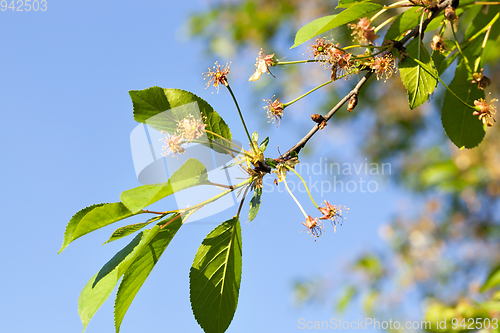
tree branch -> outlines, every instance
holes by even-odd
[[[336,106],[327,113],[323,118],[328,122],[331,117],[351,98],[351,96],[359,94],[359,89],[364,85],[371,76],[374,73],[370,71],[359,81],[355,88],[350,91],[342,100],[338,102]],[[293,152],[299,153],[300,150],[305,146],[308,141],[319,129],[319,124],[315,124],[315,126],[311,129],[307,135],[303,137],[303,138],[284,154],[280,156],[280,159],[286,158]]]
[[[419,31],[424,32],[430,22],[442,12],[446,7],[451,6],[457,9],[459,0],[441,0],[433,9],[431,7],[432,15],[423,22],[421,27],[418,25],[399,41],[395,42],[394,46],[400,51],[404,51],[404,46],[411,38],[419,35]],[[335,107],[330,110],[324,118],[327,122],[351,97],[358,94],[361,88],[368,80],[372,76],[373,72],[369,71],[357,84],[343,99],[339,101]],[[317,133],[319,129],[319,124],[315,124],[315,126],[311,129],[307,135],[306,135],[285,153],[281,155],[278,159],[283,159],[290,158],[292,152],[299,153],[302,148],[304,147],[311,137]]]

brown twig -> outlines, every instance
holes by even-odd
[[[249,189],[250,189],[250,185],[249,184],[246,188],[242,197],[242,199],[239,206],[236,216],[239,217],[241,210],[247,194]]]
[[[329,111],[327,115],[324,116],[324,120],[328,122],[331,117],[354,95],[359,93],[359,89],[364,85],[371,76],[374,73],[370,71],[360,80],[353,90],[352,90],[340,101],[337,104],[333,109]],[[280,158],[285,158],[289,156],[293,152],[297,153],[305,146],[308,141],[319,129],[319,124],[316,124],[309,132],[306,136],[305,136],[297,143],[290,149],[285,153],[280,156]]]
[[[209,182],[208,185],[212,185],[217,187],[226,188],[232,190],[234,189],[234,186],[230,185],[221,184],[219,183]]]

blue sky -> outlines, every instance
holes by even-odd
[[[0,310],[4,332],[77,332],[82,329],[77,310],[78,295],[90,277],[129,240],[100,246],[123,221],[77,240],[58,256],[65,226],[75,212],[94,203],[117,202],[122,191],[138,186],[130,151],[130,133],[135,126],[128,91],[155,86],[190,90],[211,103],[231,127],[235,138],[241,142],[246,140],[226,90],[216,94],[206,89],[201,73],[213,65],[213,59],[205,57],[200,40],[187,40],[182,29],[190,13],[205,8],[206,2],[114,1],[48,1],[46,12],[24,12],[0,11],[0,95],[3,129],[0,133],[3,177],[1,191],[3,229]],[[348,260],[360,252],[381,244],[377,230],[394,212],[394,207],[404,205],[404,195],[381,178],[374,177],[380,186],[376,193],[329,193],[323,197],[316,193],[317,202],[327,200],[350,207],[348,218],[335,234],[331,228],[316,243],[303,232],[301,213],[286,193],[264,193],[260,215],[251,223],[242,222],[243,254],[243,275],[238,308],[228,332],[297,332],[298,319],[329,320],[333,317],[351,320],[364,317],[356,305],[340,317],[334,313],[332,305],[299,307],[293,305],[293,280],[301,278],[313,278],[318,275],[343,276]],[[132,304],[123,322],[121,332],[202,332],[191,313],[189,301],[188,276],[193,257],[204,236],[218,224],[236,213],[233,208],[200,222],[182,227]],[[249,77],[254,70],[252,58],[242,63],[233,58],[234,91],[241,99],[251,131],[258,130],[262,138],[271,135],[271,146],[289,147],[304,133],[286,131],[286,127],[262,126],[263,109],[252,110]],[[86,332],[113,332],[113,294],[91,321]],[[296,192],[297,197],[312,213],[314,208],[304,193]],[[167,201],[155,207],[171,208],[176,202]],[[310,174],[312,181],[323,181],[325,176]],[[315,163],[320,156],[309,156],[304,162]],[[363,156],[345,162],[364,162]]]

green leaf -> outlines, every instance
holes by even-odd
[[[143,228],[152,222],[154,222],[152,220],[148,220],[148,221],[140,223],[124,226],[117,229],[116,229],[110,237],[103,245],[122,238],[127,236]]]
[[[258,139],[259,137],[257,132],[253,132],[251,137],[252,141],[258,141]]]
[[[315,20],[305,25],[304,27],[300,28],[295,37],[294,45],[291,48],[297,47],[310,39],[327,31],[348,23],[358,18],[366,16],[370,13],[377,11],[383,8],[382,5],[374,3],[359,3],[351,6],[337,15],[326,16]]]
[[[496,301],[489,301],[487,302],[486,302],[479,304],[481,308],[487,311],[493,312],[493,311],[497,312],[500,311],[500,302]]]
[[[265,161],[266,165],[267,165],[273,169],[275,169],[278,163],[272,158],[265,158]]]
[[[468,40],[478,32],[487,26],[490,25],[492,20],[496,18],[496,20],[490,29],[489,34],[488,40],[483,50],[481,60],[482,64],[478,65],[481,69],[486,59],[488,59],[488,54],[493,47],[498,47],[498,39],[500,32],[500,20],[496,16],[500,14],[497,6],[495,11],[492,6],[489,10],[484,13],[483,11],[478,11],[478,12],[472,21],[468,22],[469,24],[464,36],[464,41]],[[475,47],[468,46],[469,49],[475,49],[480,46],[476,45]],[[484,32],[482,36],[481,34],[477,39],[483,40]],[[477,54],[478,52],[470,51],[468,53],[473,53]],[[474,63],[474,61],[470,62],[472,68]]]
[[[199,248],[190,271],[190,299],[194,315],[197,321],[206,333],[220,333],[225,332],[232,320],[237,306],[241,277],[242,267],[241,232],[238,217],[224,222],[209,233]]]
[[[421,21],[422,11],[418,8],[412,7],[402,13],[398,15],[387,31],[384,37],[385,40],[398,40],[402,39],[404,35],[407,31],[412,29],[419,25]],[[440,27],[444,18],[444,14],[440,14],[440,15],[433,19],[427,26],[425,31],[428,32],[436,29]],[[457,14],[463,12],[463,10],[457,10]]]
[[[266,137],[262,142],[259,148],[261,152],[265,152],[265,150],[266,150],[269,143],[269,137]]]
[[[373,316],[374,314],[374,310],[377,309],[377,301],[380,295],[379,291],[373,290],[372,290],[364,297],[363,302],[363,309],[365,313],[369,316]]]
[[[354,264],[354,268],[359,269],[372,276],[372,279],[377,279],[381,277],[383,273],[383,266],[380,258],[376,255],[370,254],[366,254],[359,258]]]
[[[75,214],[67,225],[62,246],[58,253],[61,253],[71,242],[84,235],[103,227],[133,215],[131,211],[120,202],[116,203],[98,204],[83,209]]]
[[[443,23],[444,19],[444,10],[440,15],[435,18],[429,23],[424,32],[430,32],[441,27]],[[459,8],[456,10],[456,14],[459,15],[463,12],[463,9]]]
[[[317,19],[307,24],[298,30],[296,34],[294,43],[291,48],[297,47],[312,38],[328,30],[329,29],[323,30],[323,29],[327,24],[335,19],[338,15],[328,15],[330,16],[325,16]]]
[[[484,292],[490,289],[499,285],[500,283],[500,265],[496,267],[495,267],[490,273],[488,277],[483,285],[479,291]]]
[[[444,99],[441,118],[444,129],[451,141],[459,148],[465,147],[469,149],[477,146],[483,140],[485,133],[482,123],[477,116],[472,115],[474,110],[466,106],[462,103],[451,93],[447,91]],[[484,98],[484,92],[478,89],[476,84],[472,84],[465,62],[462,60],[457,67],[454,78],[448,87],[466,103],[472,106],[474,105],[474,101],[480,98]]]
[[[436,87],[437,81],[437,72],[435,69],[434,64],[426,49],[419,39],[415,39],[410,42],[406,48],[406,50],[409,55],[399,65],[400,76],[403,83],[407,90],[410,109],[414,109],[427,101],[430,95]],[[422,65],[417,63],[414,59],[418,59],[421,63],[425,64],[428,70],[432,70],[433,75],[429,73]]]
[[[443,162],[439,162],[433,163],[424,168],[420,173],[420,180],[422,185],[426,187],[434,186],[438,186],[443,190],[445,186],[448,187],[451,182],[456,179],[460,176],[460,171],[457,167],[455,163],[450,160]]]
[[[74,232],[75,231],[78,224],[85,215],[92,210],[97,207],[104,205],[105,204],[97,204],[90,206],[83,209],[77,212],[70,220],[66,227],[62,246],[58,253],[58,254],[62,252],[69,244],[72,240]]]
[[[488,25],[493,18],[499,11],[492,8],[484,13],[484,12],[480,10],[480,6],[476,8],[474,8],[474,12],[472,12],[473,18],[469,18],[470,21],[468,21],[467,28],[464,34],[463,40],[465,41],[469,39],[487,25]]]
[[[134,213],[138,213],[144,208],[174,193],[193,186],[204,184],[208,183],[208,176],[206,168],[200,161],[190,158],[176,171],[172,175],[166,183],[146,185],[140,186],[136,188],[122,192],[120,198],[124,205]]]
[[[385,40],[397,40],[401,39],[403,34],[407,31],[415,27],[419,23],[419,19],[421,12],[417,12],[415,8],[411,8],[398,15],[387,31],[384,37]]]
[[[101,270],[90,279],[83,289],[80,295],[78,309],[81,320],[85,330],[90,320],[96,312],[109,296],[115,287],[123,273],[132,262],[135,255],[147,242],[150,234],[150,230],[145,230],[136,236],[133,240],[102,267]]]
[[[250,202],[249,219],[249,221],[251,221],[255,218],[258,213],[260,207],[261,201],[261,199],[262,189],[257,187],[254,191],[254,194]]]
[[[158,225],[152,229],[151,235],[145,245],[138,250],[132,262],[125,272],[123,279],[120,284],[115,302],[115,324],[116,332],[119,332],[120,327],[124,317],[130,305],[152,270],[167,247],[181,226],[182,224],[182,219],[176,216],[172,216],[169,220],[171,221],[167,226],[160,230]]]
[[[92,287],[95,281],[97,274],[92,277],[87,283],[80,294],[78,308],[81,321],[83,325],[83,332],[86,328],[90,320],[97,311],[110,295],[119,280],[119,276],[117,275],[117,271],[113,271],[101,280],[99,284],[95,287]]]
[[[350,304],[357,292],[357,290],[354,286],[350,285],[348,285],[343,288],[342,294],[339,299],[337,303],[337,310],[339,313],[343,313]]]
[[[364,3],[374,3],[373,1],[367,0],[339,0],[338,4],[336,8],[346,8],[350,7],[355,4]]]
[[[162,130],[172,134],[176,131],[178,122],[187,117],[193,113],[193,109],[187,106],[191,103],[196,102],[203,119],[207,131],[213,132],[230,141],[232,140],[232,135],[228,126],[215,110],[207,102],[196,95],[190,92],[178,89],[169,89],[157,87],[152,87],[144,90],[133,90],[129,92],[133,103],[134,115],[134,119],[138,122],[147,124],[158,130]],[[227,141],[220,139],[217,135],[207,132],[208,139],[217,143],[210,147],[221,153],[228,153],[227,149],[232,147]],[[154,117],[168,110],[172,113],[167,117]],[[222,146],[226,148],[219,147]]]

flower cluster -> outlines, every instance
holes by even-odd
[[[339,46],[339,42],[332,48],[330,60],[331,66],[331,78],[334,82],[338,77],[346,74],[350,72],[353,66],[351,59],[351,54],[340,49]]]
[[[286,177],[286,173],[287,173],[289,169],[293,169],[299,162],[298,158],[297,157],[293,157],[284,161],[279,162],[276,167],[272,172],[277,174],[278,180],[278,182],[282,182],[284,181]]]
[[[204,135],[205,131],[206,124],[204,124],[202,119],[195,119],[193,115],[189,115],[189,116],[185,118],[178,122],[178,126],[176,132],[171,135],[164,131],[160,131],[164,137],[159,140],[164,142],[165,144],[162,148],[162,155],[166,157],[171,154],[174,156],[177,154],[181,154],[185,152],[185,150],[182,146],[182,144],[188,143],[194,140],[198,139]]]
[[[323,215],[323,216],[319,218],[322,220],[331,220],[332,223],[334,227],[335,233],[336,231],[336,225],[338,224],[342,225],[343,221],[344,218],[342,214],[342,210],[347,210],[349,209],[344,206],[336,205],[332,205],[327,201],[325,199],[325,206],[327,207],[320,207],[318,208]]]
[[[493,104],[499,100],[497,99],[491,99],[489,102],[482,98],[473,102],[476,107],[476,109],[473,113],[473,115],[479,116],[479,118],[483,123],[485,125],[489,127],[491,127],[496,120],[493,116],[496,112],[496,106]]]
[[[293,168],[299,163],[298,158],[295,156],[290,158],[277,161],[275,160],[277,163],[272,171],[277,174],[278,182],[274,181],[277,186],[279,182],[283,182],[289,194],[294,200],[302,212],[306,220],[302,223],[307,229],[303,231],[306,231],[313,237],[317,238],[323,234],[324,226],[322,220],[331,220],[333,226],[336,233],[336,224],[342,224],[344,218],[342,214],[344,210],[348,209],[344,206],[332,205],[327,201],[325,201],[325,207],[321,207],[316,204],[304,180]],[[307,214],[300,203],[290,190],[287,184],[286,177],[288,171],[291,171],[299,177],[303,183],[306,190],[307,191],[312,202],[324,216],[314,218],[310,215]]]
[[[339,43],[335,44],[326,41],[326,38],[316,38],[316,44],[311,45],[308,47],[309,51],[316,61],[321,61],[325,68],[331,68],[332,74],[331,78],[334,82],[337,78],[337,77],[348,73],[353,66],[351,59],[351,54],[339,48]]]
[[[327,201],[325,201],[325,207],[317,207],[323,215],[322,217],[316,218],[313,219],[310,215],[306,216],[306,221],[302,223],[307,229],[306,229],[311,236],[318,237],[323,234],[324,225],[321,220],[331,220],[335,233],[336,231],[336,225],[338,224],[342,225],[344,218],[342,214],[342,210],[349,210],[344,206],[332,205]]]
[[[244,156],[240,161],[239,157],[235,157],[243,172],[247,174],[252,180],[250,189],[254,190],[263,188],[263,176],[270,172],[270,167],[266,163],[264,157],[264,152],[267,147],[267,144],[264,144],[265,139],[259,146],[258,141],[258,135],[255,131],[252,135],[251,149],[247,150],[241,149]]]
[[[361,44],[372,44],[379,36],[375,34],[374,27],[371,27],[371,21],[365,17],[361,18],[357,24],[348,24],[348,28],[353,29],[351,36]]]

